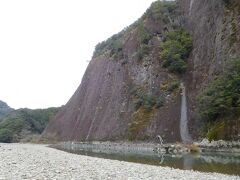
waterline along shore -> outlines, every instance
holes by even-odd
[[[21,179],[58,179],[62,180],[75,179],[143,179],[205,179],[240,179],[240,176],[231,176],[214,173],[203,173],[194,171],[174,169],[166,167],[159,167],[119,161],[117,160],[110,160],[72,154],[50,148],[45,145],[31,144],[0,144],[0,179],[12,179],[16,180]]]

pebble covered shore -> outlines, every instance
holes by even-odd
[[[240,179],[240,176],[231,176],[214,173],[205,173],[193,171],[174,169],[166,167],[160,167],[126,162],[114,160],[110,160],[91,157],[67,153],[62,151],[50,148],[44,145],[26,144],[0,144],[0,180],[4,180],[37,179],[41,180],[45,179],[70,180],[99,179],[117,179],[122,180],[149,179],[195,179],[193,180],[200,179],[205,180],[209,179],[213,180],[232,179]]]

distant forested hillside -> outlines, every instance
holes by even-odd
[[[42,132],[48,123],[51,118],[57,113],[58,109],[59,108],[50,108],[46,109],[38,109],[34,110],[28,109],[20,109],[13,111],[9,113],[3,117],[0,118],[0,142],[10,143],[11,142],[27,141],[27,142],[31,141],[35,141]]]
[[[1,118],[7,114],[8,113],[14,110],[6,104],[8,103],[6,103],[0,100],[0,118]]]

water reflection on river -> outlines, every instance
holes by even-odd
[[[194,170],[206,172],[215,172],[233,175],[240,175],[240,154],[213,153],[193,154],[176,155],[164,154],[151,153],[129,152],[118,152],[106,151],[102,152],[96,149],[90,149],[86,150],[65,150],[65,151],[77,154],[85,155],[95,157],[110,159],[125,161],[138,163],[154,165],[159,166],[165,166],[182,169],[190,170]]]

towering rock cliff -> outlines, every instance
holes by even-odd
[[[69,101],[49,124],[43,134],[43,138],[59,140],[74,140],[78,141],[99,140],[117,140],[121,139],[140,140],[154,140],[157,135],[161,135],[166,142],[182,141],[180,133],[181,117],[187,115],[188,125],[185,130],[190,132],[189,139],[199,137],[199,127],[203,124],[197,110],[196,98],[215,76],[222,72],[226,61],[234,57],[240,57],[240,15],[239,0],[180,0],[176,2],[155,2],[138,21],[121,32],[96,46],[96,50],[79,87]],[[174,58],[178,63],[167,60],[170,48],[173,54],[178,52]],[[185,85],[184,93],[182,93],[181,83]],[[172,47],[167,41],[177,43]],[[187,104],[185,110],[180,104]],[[185,103],[181,103],[181,99],[186,99]],[[190,39],[194,40],[191,46]],[[192,38],[188,37],[190,32]]]
[[[183,27],[192,34],[193,40],[193,49],[191,57],[189,59],[188,64],[189,68],[185,77],[187,87],[189,108],[188,111],[190,131],[196,138],[199,134],[201,129],[200,128],[203,122],[199,116],[197,109],[197,101],[196,99],[201,92],[217,77],[222,73],[228,62],[232,59],[240,57],[240,1],[236,0],[179,0],[179,8],[183,11],[182,22],[184,23]],[[240,134],[239,128],[235,134],[236,135]]]

